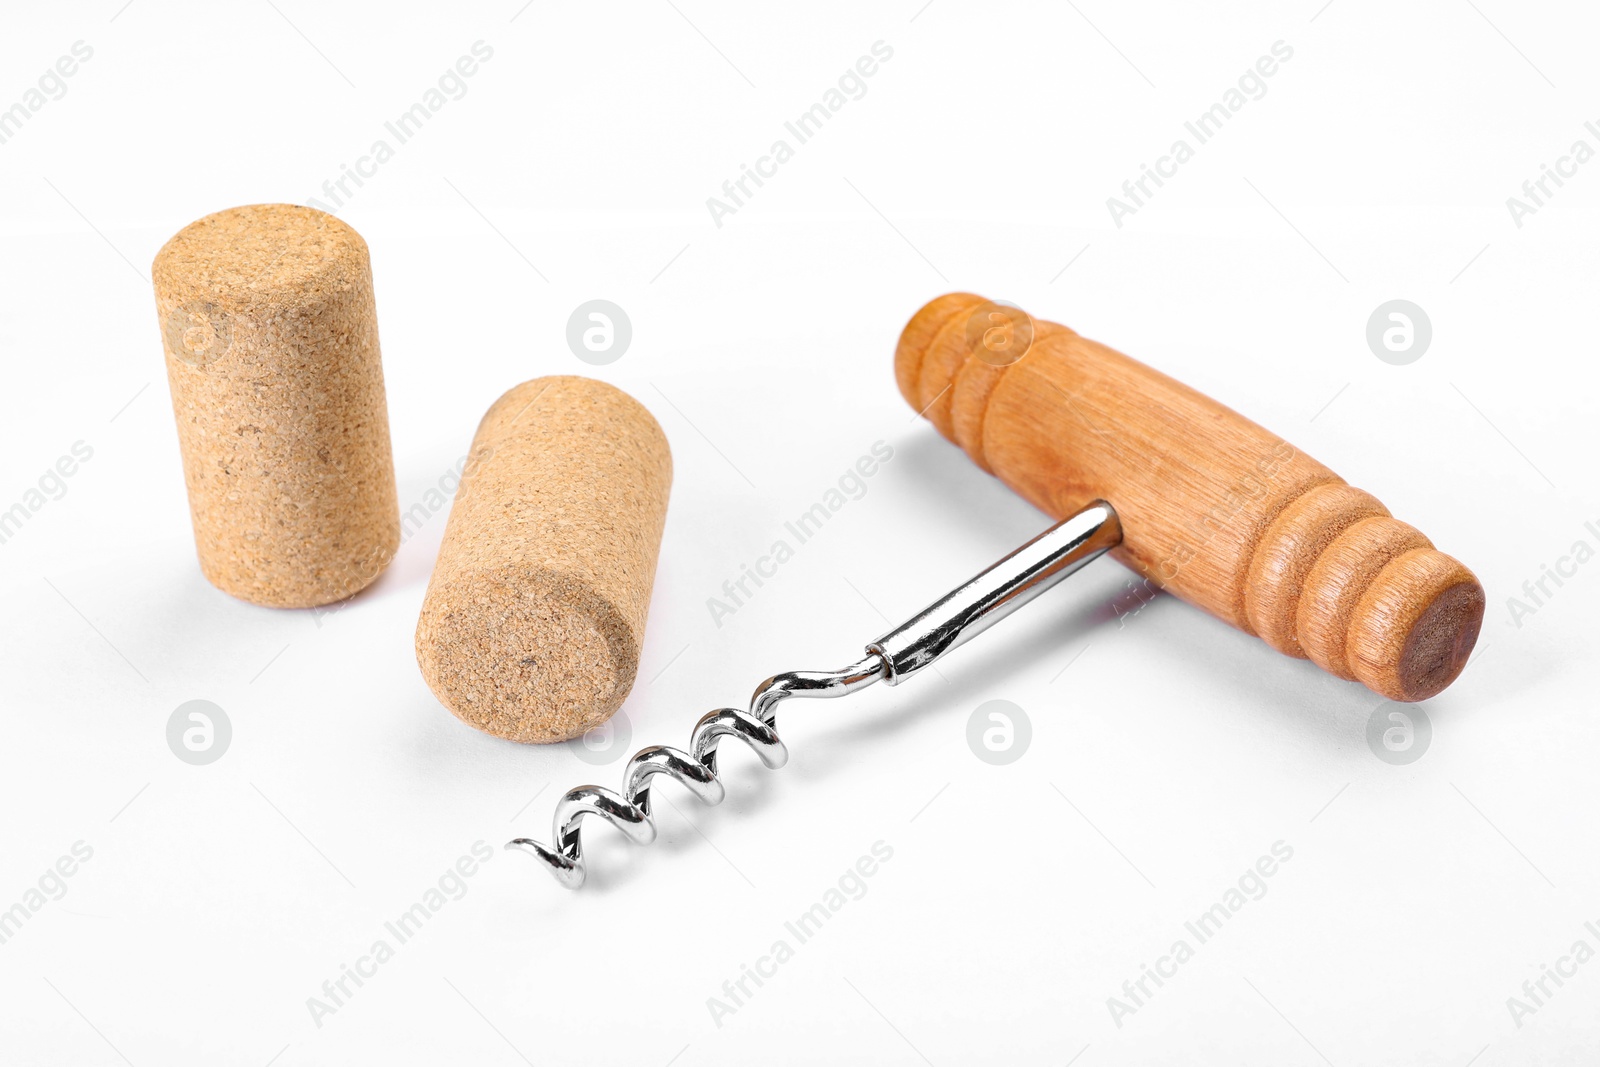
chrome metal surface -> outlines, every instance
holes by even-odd
[[[883,660],[871,652],[860,661],[834,672],[791,672],[766,679],[754,692],[748,712],[733,708],[716,709],[700,719],[691,735],[690,752],[659,745],[642,749],[632,757],[625,768],[623,793],[590,784],[570,790],[557,804],[553,821],[555,848],[525,837],[512,840],[504,848],[526,851],[541,860],[560,884],[572,890],[583,885],[586,875],[580,832],[584,816],[597,816],[621,830],[635,844],[650,844],[655,837],[651,800],[651,778],[662,773],[678,781],[707,804],[721,803],[726,792],[717,777],[718,744],[723,737],[734,737],[748,745],[767,768],[776,770],[787,762],[787,750],[776,731],[776,706],[792,697],[831,698],[854,692],[883,678],[886,669]]]
[[[724,707],[702,717],[692,733],[688,752],[667,746],[649,746],[636,753],[626,765],[622,793],[592,784],[573,788],[558,801],[553,820],[554,848],[527,837],[509,841],[505,849],[525,851],[539,859],[562,886],[576,890],[586,878],[580,831],[585,816],[596,816],[616,827],[635,844],[650,844],[656,836],[651,803],[651,779],[662,774],[674,779],[707,804],[721,803],[726,791],[717,776],[718,742],[732,736],[748,745],[767,768],[776,770],[787,762],[787,750],[776,731],[777,705],[790,698],[833,698],[853,693],[881,680],[896,685],[992,625],[1121,541],[1120,522],[1109,504],[1099,501],[1041,534],[870,645],[863,659],[835,672],[799,671],[776,675],[758,685],[746,711]]]
[[[866,646],[882,655],[890,668],[886,683],[894,686],[993,625],[1122,541],[1121,524],[1114,510],[1105,501],[1097,501],[1036,537],[918,613],[915,617]]]

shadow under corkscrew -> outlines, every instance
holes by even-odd
[[[657,836],[651,806],[651,779],[658,774],[670,775],[706,804],[721,804],[726,792],[717,775],[718,746],[723,737],[734,737],[748,744],[767,769],[778,769],[787,762],[788,751],[776,731],[776,707],[791,697],[832,698],[858,691],[887,676],[890,666],[881,654],[873,651],[856,663],[836,672],[789,672],[767,679],[754,691],[748,712],[733,708],[717,709],[700,718],[691,736],[690,753],[664,744],[643,748],[627,762],[623,792],[592,785],[579,786],[567,792],[557,804],[553,822],[557,844],[555,849],[527,837],[509,841],[504,848],[526,851],[544,862],[559,883],[570,890],[581,887],[586,877],[580,831],[584,816],[597,815],[617,828],[636,844],[651,844]]]
[[[623,792],[587,784],[568,791],[558,802],[553,819],[554,848],[529,838],[516,838],[504,847],[537,856],[561,885],[573,890],[584,884],[586,873],[580,835],[583,819],[592,814],[612,824],[634,843],[649,844],[657,837],[651,809],[651,778],[666,773],[710,805],[722,802],[726,791],[717,776],[718,745],[723,737],[735,737],[749,745],[769,770],[783,766],[788,754],[774,727],[777,705],[792,697],[832,698],[849,694],[880,681],[893,686],[918,672],[1121,542],[1121,525],[1113,508],[1098,500],[1038,536],[932,604],[905,623],[867,645],[864,658],[836,672],[789,672],[767,679],[754,692],[748,712],[726,707],[706,714],[693,729],[689,752],[667,746],[651,746],[638,751],[626,766]]]

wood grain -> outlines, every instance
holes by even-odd
[[[953,292],[920,308],[902,332],[895,359],[897,381],[907,401],[984,468],[1050,515],[1063,518],[1098,497],[1113,503],[1126,534],[1114,556],[1154,583],[1290,655],[1305,658],[1394,700],[1415,701],[1435,695],[1458,676],[1475,642],[1484,609],[1484,593],[1473,573],[1389,513],[1377,499],[1344,483],[1333,471],[1252,421],[1160,372],[1070,330],[971,294]]]

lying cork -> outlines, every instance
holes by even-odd
[[[572,739],[607,720],[623,702],[635,680],[670,488],[671,458],[665,435],[647,410],[627,394],[608,384],[575,375],[535,379],[509,390],[492,406],[478,427],[418,622],[416,648],[421,673],[439,700],[462,721],[496,736],[520,742],[545,743]]]
[[[203,573],[213,585],[243,600],[274,607],[311,607],[346,598],[373,582],[399,546],[399,520],[368,247],[354,230],[330,214],[294,205],[253,205],[217,212],[189,225],[168,241],[154,259],[153,279],[198,555]]]

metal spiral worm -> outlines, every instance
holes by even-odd
[[[678,781],[704,802],[715,805],[723,801],[726,792],[716,773],[720,739],[731,736],[748,744],[768,769],[783,767],[789,755],[775,728],[776,706],[792,697],[833,698],[854,692],[880,681],[893,686],[928,666],[1120,542],[1122,529],[1115,511],[1100,500],[1054,526],[938,600],[900,626],[866,646],[866,657],[837,672],[789,672],[767,679],[754,691],[748,712],[727,707],[701,717],[691,736],[690,751],[660,745],[643,748],[627,762],[623,792],[587,784],[568,791],[556,805],[553,822],[554,848],[529,838],[512,839],[504,848],[525,851],[538,858],[562,886],[573,890],[583,885],[586,875],[580,832],[585,816],[599,816],[637,844],[650,844],[657,836],[651,808],[651,779],[663,773]]]
[[[776,730],[776,707],[789,697],[838,697],[867,686],[885,676],[888,663],[874,652],[851,666],[836,672],[790,672],[767,679],[754,691],[748,712],[733,708],[720,708],[703,716],[692,732],[689,752],[659,744],[640,749],[627,763],[622,793],[595,784],[580,786],[568,791],[557,804],[552,825],[557,846],[553,848],[529,838],[516,838],[504,847],[529,852],[541,860],[560,884],[572,890],[581,887],[586,877],[580,831],[584,816],[595,815],[615,826],[637,845],[654,842],[656,830],[652,815],[651,778],[667,773],[703,801],[714,806],[725,798],[725,790],[717,775],[718,746],[723,737],[732,737],[747,743],[767,769],[778,769],[787,762],[788,752]]]

